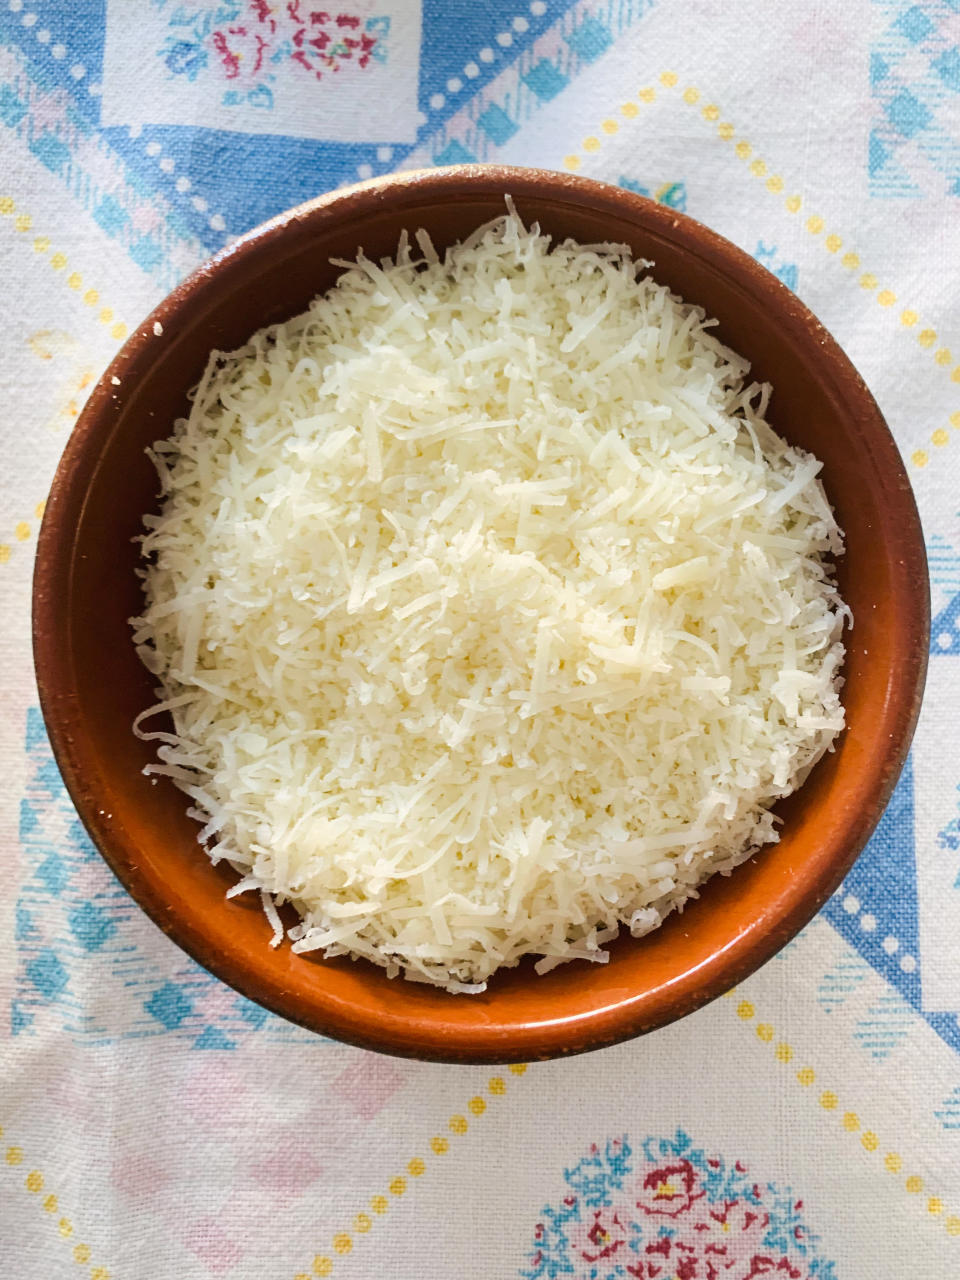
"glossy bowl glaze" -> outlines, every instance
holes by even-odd
[[[834,891],[876,825],[904,762],[917,717],[928,650],[929,608],[925,554],[915,503],[896,446],[870,393],[835,341],[791,292],[744,252],[687,217],[620,189],[557,173],[478,166],[404,174],[375,180],[294,209],[239,240],[188,278],[138,328],[99,381],[73,432],[54,480],[39,540],[34,593],[34,646],[42,707],[58,763],[83,822],[108,864],[157,925],[201,964],[253,1000],[311,1029],[370,1048],[425,1059],[484,1063],[544,1058],[596,1048],[652,1030],[693,1011],[755,970],[797,933]],[[287,942],[273,951],[267,922],[250,898],[223,896],[236,876],[204,857],[185,797],[164,778],[154,784],[141,773],[152,751],[130,731],[134,716],[152,702],[154,681],[134,654],[127,620],[140,609],[136,537],[144,513],[157,508],[157,481],[144,448],[169,433],[213,348],[235,349],[257,329],[303,311],[340,273],[328,259],[393,253],[401,229],[426,228],[438,246],[447,246],[503,210],[504,193],[512,194],[520,214],[554,236],[629,243],[636,255],[653,260],[655,277],[720,320],[718,336],[752,361],[754,376],[774,383],[771,422],[783,436],[822,458],[824,484],[847,538],[839,582],[856,618],[844,673],[848,729],[798,793],[777,807],[784,819],[782,839],[728,877],[708,882],[700,899],[644,940],[620,939],[607,966],[570,964],[537,978],[530,962],[497,976],[483,996],[460,996],[387,977],[372,964],[295,955]]]

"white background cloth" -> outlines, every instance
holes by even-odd
[[[960,8],[954,0],[859,0],[843,5],[677,0],[535,4],[344,4],[333,13],[379,21],[385,98],[354,64],[296,79],[291,34],[273,37],[275,114],[265,126],[253,72],[235,101],[214,36],[247,23],[246,49],[262,9],[253,3],[69,6],[4,0],[0,21],[0,249],[6,302],[0,370],[4,398],[0,520],[0,862],[0,1254],[7,1274],[20,1278],[305,1277],[679,1276],[681,1280],[746,1280],[781,1255],[773,1238],[783,1225],[793,1276],[950,1279],[960,1273],[960,553]],[[86,390],[132,327],[177,278],[235,233],[306,194],[375,172],[466,158],[567,169],[644,191],[695,216],[753,253],[800,294],[844,345],[877,397],[903,452],[920,508],[930,555],[934,626],[928,695],[911,762],[882,827],[835,900],[796,942],[735,993],[668,1030],[598,1054],[514,1071],[405,1063],[318,1039],[251,1006],[193,965],[138,912],[82,837],[53,766],[37,709],[28,635],[30,575],[41,501]],[[731,1177],[728,1209],[707,1189],[714,1158]]]

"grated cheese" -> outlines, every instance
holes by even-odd
[[[299,317],[255,334],[239,352],[213,354],[185,419],[150,451],[162,483],[161,513],[145,517],[142,615],[131,622],[141,659],[159,679],[158,704],[139,717],[134,731],[159,745],[151,773],[168,775],[190,798],[210,858],[227,860],[242,877],[232,892],[261,891],[278,942],[276,903],[293,902],[303,919],[288,933],[296,950],[359,957],[456,992],[480,992],[496,970],[532,953],[542,973],[571,958],[602,962],[621,924],[640,937],[716,872],[726,873],[778,834],[770,805],[796,788],[841,729],[842,604],[829,565],[843,543],[818,478],[820,463],[779,439],[764,419],[770,389],[747,381],[748,363],[714,339],[704,313],[668,293],[623,246],[554,244],[510,210],[440,258],[422,231],[391,260],[347,262],[337,285]],[[148,733],[143,721],[164,711],[175,731]]]

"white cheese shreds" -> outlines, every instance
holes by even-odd
[[[365,957],[407,977],[473,993],[498,969],[532,953],[541,973],[570,958],[603,962],[619,924],[642,936],[716,871],[727,872],[777,835],[770,805],[796,788],[841,729],[842,604],[829,566],[843,543],[818,478],[819,462],[780,439],[763,419],[770,388],[747,383],[748,363],[715,340],[703,312],[672,295],[620,246],[554,244],[511,211],[439,258],[422,231],[391,260],[348,262],[336,286],[293,320],[258,333],[238,352],[213,355],[184,420],[150,452],[162,481],[162,510],[146,518],[143,615],[132,622],[142,660],[160,680],[156,722],[156,766],[189,796],[209,855],[240,872],[239,890],[263,890],[277,938],[282,928],[272,903],[293,902],[303,919],[290,933],[296,950]]]

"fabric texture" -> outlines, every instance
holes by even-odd
[[[960,3],[954,0],[858,0],[774,6],[761,0],[338,0],[327,10],[310,0],[0,0],[0,264],[6,299],[0,362],[4,467],[0,471],[0,867],[0,1264],[16,1280],[359,1277],[744,1280],[763,1275],[828,1280],[960,1275],[960,168]],[[841,342],[874,391],[901,448],[919,503],[929,556],[934,617],[927,696],[912,755],[879,828],[840,891],[796,941],[734,993],[658,1034],[570,1061],[497,1069],[444,1067],[390,1059],[318,1038],[240,998],[171,945],[128,898],[86,839],[58,776],[39,713],[30,652],[29,590],[43,496],[86,393],[133,326],[187,271],[249,227],[318,192],[390,170],[472,160],[544,166],[607,180],[694,215],[750,252],[803,298]]]

